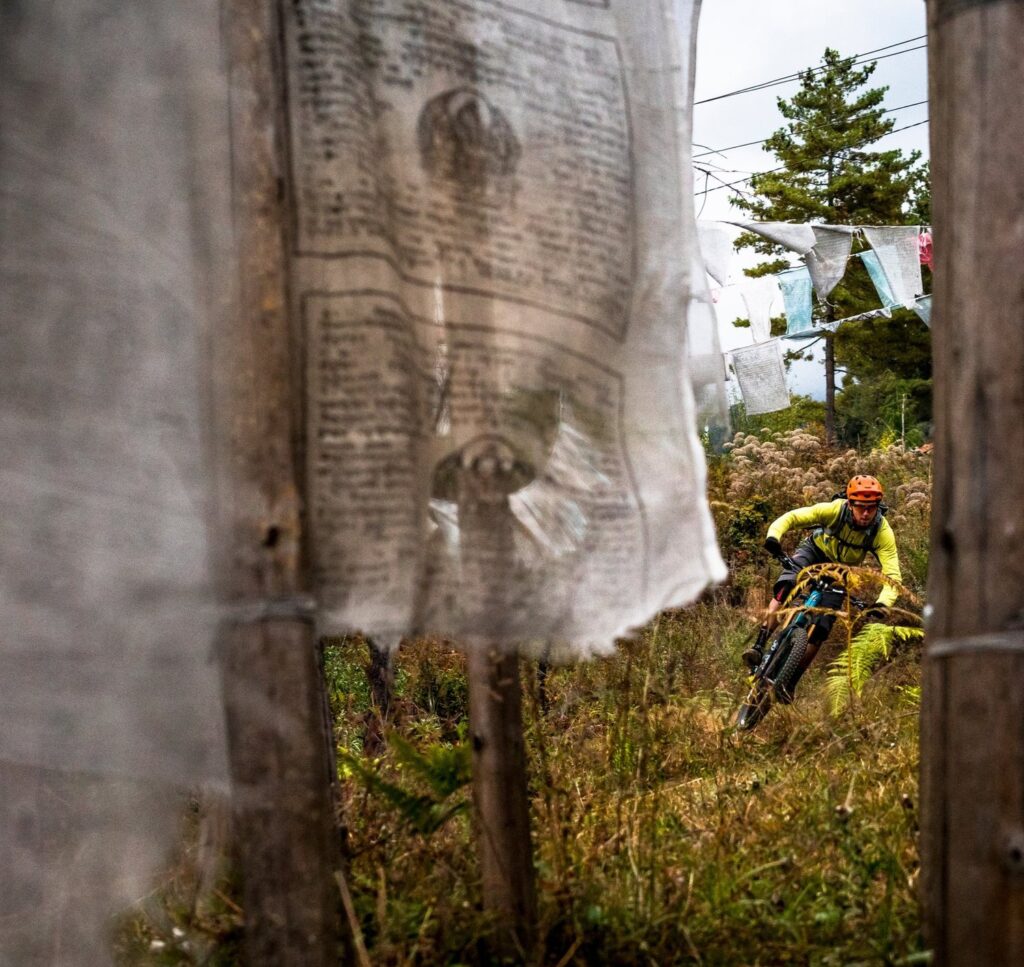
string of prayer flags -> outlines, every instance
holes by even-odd
[[[748,311],[748,318],[755,343],[763,342],[771,338],[771,306],[777,301],[779,294],[779,285],[774,275],[766,275],[743,282],[739,287]]]
[[[812,330],[812,283],[809,271],[805,265],[779,273],[776,277],[782,292],[787,322],[787,336],[791,336]]]
[[[720,285],[725,285],[730,265],[734,254],[733,241],[734,233],[721,222],[707,221],[700,221],[696,224],[698,228],[698,243],[707,273]]]
[[[919,230],[917,226],[863,226],[862,232],[876,254],[894,297],[894,302],[912,310],[918,296],[923,293],[919,240]]]
[[[825,302],[845,273],[846,267],[852,248],[853,234],[857,228],[848,226],[816,226],[811,227],[816,240],[814,246],[805,256],[806,263],[811,276],[815,292],[821,300]]]
[[[785,374],[780,345],[777,338],[769,341],[731,351],[732,363],[747,414],[752,415],[785,409],[791,404],[785,380]]]
[[[872,249],[863,252],[859,255],[869,275],[881,302],[884,307],[890,307],[897,304],[889,283],[876,252]]]

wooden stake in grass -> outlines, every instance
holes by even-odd
[[[936,435],[929,596],[935,612],[929,620],[923,683],[922,740],[922,883],[927,938],[938,965],[1018,965],[1024,963],[1024,647],[1024,393],[1023,288],[1019,255],[1024,221],[1024,111],[1023,4],[1006,0],[933,0],[929,4],[929,55],[935,263],[933,335]]]
[[[495,438],[468,445],[458,456],[457,484],[461,546],[463,550],[464,584],[470,590],[462,606],[464,627],[471,629],[468,665],[470,726],[473,749],[473,795],[477,820],[484,909],[492,914],[498,927],[494,953],[521,960],[531,951],[535,934],[536,907],[523,731],[521,683],[518,654],[502,647],[501,637],[508,632],[512,606],[508,593],[513,557],[513,515],[507,498],[529,478],[529,472],[502,440]]]
[[[531,950],[535,932],[536,908],[522,718],[521,687],[518,655],[503,655],[497,650],[474,649],[469,656],[470,724],[473,747],[473,794],[478,824],[478,845],[481,867],[484,909],[493,914],[498,926],[497,951],[520,959]]]

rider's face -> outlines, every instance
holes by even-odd
[[[857,527],[863,528],[869,526],[873,521],[877,512],[877,504],[871,503],[859,503],[850,501],[850,506],[854,522]]]

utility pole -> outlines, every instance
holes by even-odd
[[[1024,215],[1024,111],[1023,4],[1014,0],[929,0],[929,67],[935,252],[933,345],[935,369],[936,450],[929,597],[932,607],[925,654],[922,723],[922,884],[926,934],[938,965],[1016,965],[1024,963],[1024,658],[1024,519],[1020,510],[1024,470],[1024,339],[1020,338],[1024,306],[1020,253]]]
[[[214,358],[217,429],[220,571],[230,618],[221,646],[232,788],[235,850],[243,878],[246,962],[257,967],[337,964],[339,840],[331,787],[330,740],[323,713],[321,677],[303,559],[298,461],[294,449],[298,416],[288,304],[280,106],[282,83],[275,53],[278,38],[277,5],[224,0],[223,21],[229,80],[236,301],[230,322],[215,334]]]

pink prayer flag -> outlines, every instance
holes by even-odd
[[[931,231],[925,231],[920,234],[918,239],[919,247],[919,255],[921,264],[927,265],[930,270],[934,271],[933,262],[933,245]]]

